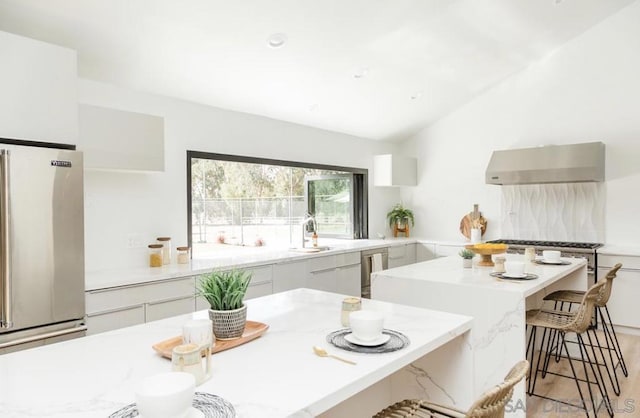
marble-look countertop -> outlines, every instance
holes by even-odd
[[[171,264],[154,268],[147,267],[115,269],[95,271],[87,271],[85,275],[85,287],[87,291],[167,280],[210,272],[213,268],[223,268],[232,267],[245,268],[272,263],[283,263],[311,258],[357,251],[416,243],[417,240],[408,238],[373,239],[352,240],[324,239],[319,243],[324,246],[330,246],[329,250],[312,253],[299,252],[291,249],[266,246],[260,247],[222,245],[220,255],[213,258],[191,260],[190,264]]]
[[[619,245],[607,244],[602,247],[596,250],[598,254],[614,255],[631,256],[640,256],[640,246],[635,246],[627,245],[629,246]]]
[[[316,416],[468,331],[472,322],[471,317],[371,300],[363,300],[363,308],[381,311],[385,313],[385,327],[403,332],[412,340],[409,346],[399,351],[383,354],[361,354],[342,351],[329,345],[324,339],[328,333],[340,328],[340,308],[343,295],[307,289],[299,289],[248,300],[248,319],[266,323],[271,327],[266,334],[254,341],[213,355],[213,377],[195,390],[216,394],[230,401],[238,411],[238,418],[259,417],[311,417]],[[194,313],[0,356],[0,416],[5,418],[42,417],[62,418],[103,418],[134,401],[134,388],[146,376],[170,370],[170,360],[160,357],[150,348],[153,344],[181,334],[181,325],[188,319],[206,317],[206,310]],[[316,357],[311,348],[315,345],[320,345],[332,352],[357,362],[355,367],[333,359]]]
[[[445,311],[471,316],[474,320],[470,336],[474,373],[472,393],[475,398],[502,380],[511,367],[526,356],[526,328],[525,319],[526,309],[539,308],[544,295],[559,288],[585,290],[587,286],[587,265],[584,259],[563,258],[569,265],[542,265],[526,262],[525,271],[540,276],[533,280],[502,280],[490,275],[493,269],[489,267],[463,268],[461,258],[456,255],[373,273],[371,284],[372,298],[389,302]],[[515,387],[512,405],[526,405],[524,384],[520,383]],[[525,417],[525,411],[521,408],[513,408],[508,416]],[[507,260],[524,260],[524,255],[506,254]]]
[[[461,286],[512,292],[518,293],[525,297],[533,294],[559,279],[586,265],[586,260],[581,258],[562,258],[572,264],[564,266],[545,265],[526,263],[525,271],[540,276],[534,280],[502,280],[491,276],[492,267],[484,267],[462,268],[462,262],[460,256],[450,256],[403,266],[372,274],[372,287],[379,280],[389,277],[445,284],[455,286]],[[523,255],[511,254],[505,254],[506,259],[524,261]]]

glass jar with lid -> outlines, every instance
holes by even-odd
[[[163,253],[162,255],[163,245],[161,244],[148,244],[149,252],[149,267],[162,267],[163,263]]]
[[[162,244],[163,248],[162,249],[162,258],[163,264],[170,264],[171,260],[171,238],[169,237],[158,237],[157,240],[158,244]]]
[[[177,247],[177,263],[180,264],[188,264],[190,260],[189,251],[190,248],[187,246],[180,246],[182,247]]]

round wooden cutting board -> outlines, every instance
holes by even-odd
[[[472,213],[469,213],[463,217],[460,222],[460,232],[468,239],[472,238],[471,237]],[[480,219],[481,229],[481,234],[484,235],[487,225],[487,221],[481,214],[479,218]]]

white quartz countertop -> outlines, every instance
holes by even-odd
[[[412,343],[400,351],[383,354],[364,354],[342,351],[325,342],[326,334],[340,328],[340,306],[344,296],[305,288],[248,300],[248,319],[266,323],[271,327],[265,335],[249,343],[213,355],[213,378],[197,387],[197,391],[219,395],[234,404],[239,418],[298,417],[313,417],[386,377],[470,329],[472,318],[465,316],[371,300],[363,300],[363,308],[385,312],[385,327],[405,333]],[[170,360],[161,357],[150,347],[155,343],[181,334],[181,325],[188,319],[206,317],[206,310],[195,313],[0,356],[0,416],[4,418],[38,417],[103,418],[134,401],[134,388],[146,376],[171,370]],[[330,352],[358,362],[355,367],[333,359],[316,357],[311,348],[315,345],[323,346]]]
[[[632,256],[640,256],[640,246],[635,246],[613,245],[607,244],[597,250],[597,254],[615,255]]]
[[[320,257],[335,254],[416,243],[416,239],[402,238],[392,238],[394,239],[376,240],[367,239],[357,240],[322,240],[319,244],[329,246],[329,250],[312,253],[305,253],[285,248],[265,247],[247,247],[228,245],[221,246],[220,255],[214,258],[192,260],[190,264],[171,264],[161,267],[152,268],[147,267],[93,271],[87,271],[85,275],[85,290],[89,291],[108,288],[138,284],[171,279],[210,272],[213,268],[239,267],[244,268],[271,263],[284,263],[307,258]]]
[[[540,290],[570,273],[586,265],[586,260],[581,258],[562,258],[570,265],[543,265],[532,263],[526,263],[525,272],[536,274],[539,278],[532,280],[507,280],[499,279],[490,275],[493,271],[493,267],[483,267],[463,268],[461,258],[457,256],[450,256],[424,262],[416,263],[379,272],[373,273],[372,282],[387,278],[400,278],[421,281],[445,283],[456,286],[474,287],[519,293],[526,297]],[[524,261],[523,255],[511,254],[505,254],[506,259]]]

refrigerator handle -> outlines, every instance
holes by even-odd
[[[12,327],[11,286],[9,240],[9,205],[9,150],[0,150],[0,328],[8,329]]]

